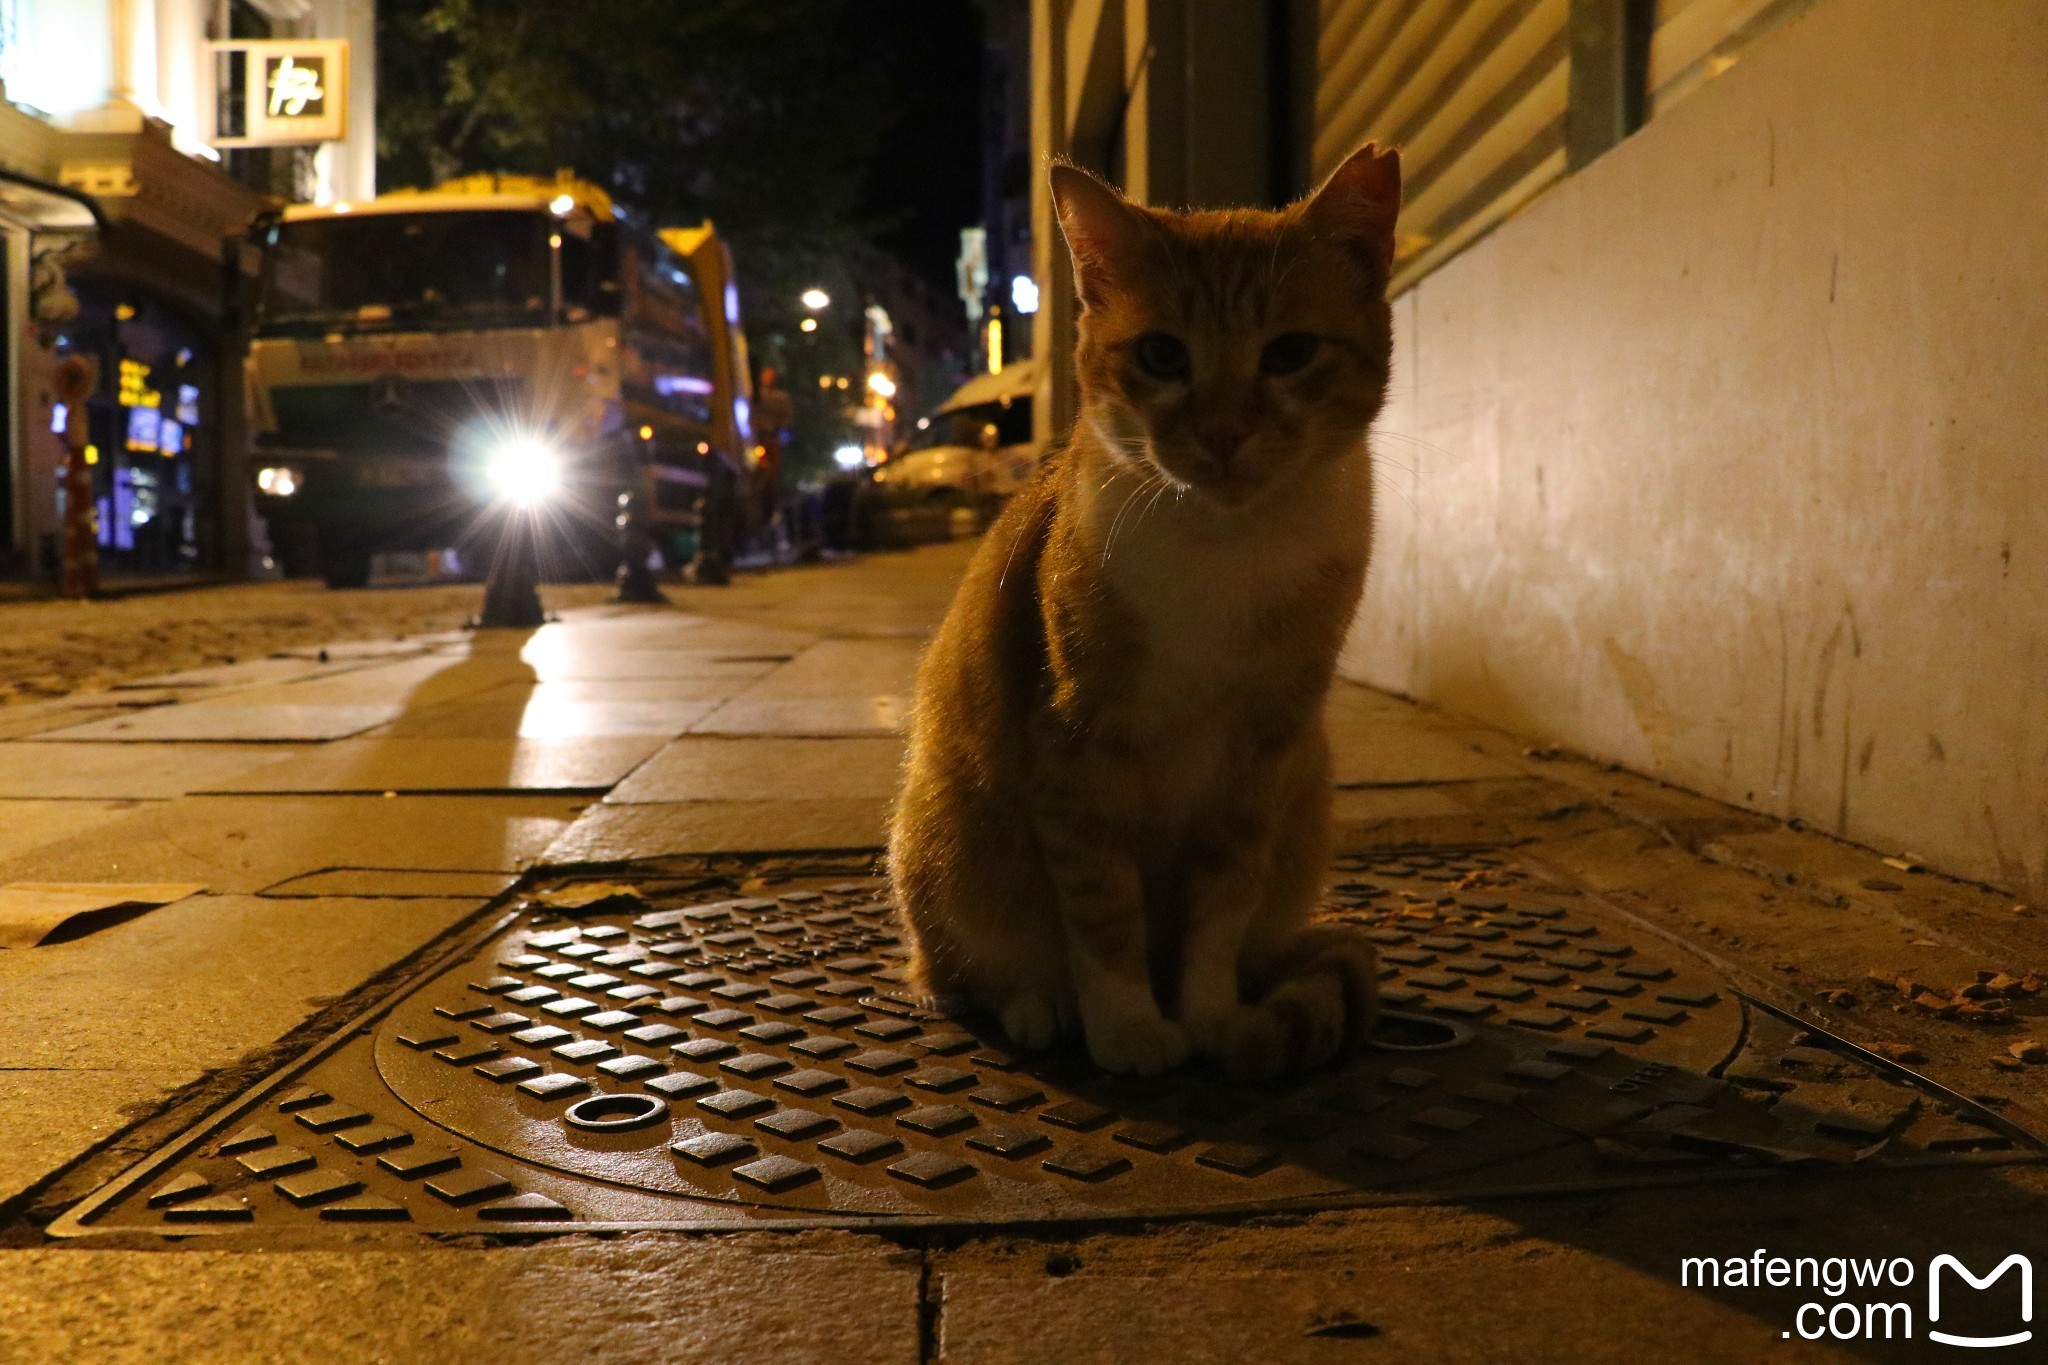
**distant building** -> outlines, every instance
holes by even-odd
[[[1030,5],[1024,0],[990,0],[984,7],[983,97],[981,111],[982,223],[963,234],[960,289],[967,321],[973,332],[973,366],[978,372],[1032,355],[1037,287],[1034,266],[1031,205],[1034,182],[1031,139]]]
[[[890,418],[885,428],[872,429],[870,435],[884,451],[908,436],[910,424],[943,401],[968,377],[972,342],[962,322],[958,304],[939,294],[919,276],[882,252],[863,253],[856,269],[867,301],[867,324],[864,346],[870,373],[885,372],[891,389],[887,405]]]
[[[0,578],[53,581],[62,520],[56,479],[65,424],[87,423],[103,573],[116,576],[245,571],[249,556],[249,488],[235,311],[242,280],[238,239],[256,213],[277,200],[327,200],[374,195],[374,0],[0,0],[0,231],[7,259],[0,290],[10,338],[0,390]],[[98,362],[99,388],[83,413],[54,412],[49,381],[57,356],[76,353]]]

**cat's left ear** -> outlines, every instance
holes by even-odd
[[[1058,221],[1070,251],[1078,291],[1085,306],[1096,307],[1115,289],[1119,278],[1127,275],[1149,229],[1142,212],[1113,187],[1075,165],[1060,163],[1050,167],[1050,186]]]
[[[1390,271],[1394,249],[1394,231],[1401,200],[1401,172],[1399,152],[1369,142],[1344,161],[1302,207],[1306,217],[1317,229],[1353,249],[1363,251],[1379,268],[1383,279]]]

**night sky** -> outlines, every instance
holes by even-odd
[[[952,294],[960,228],[977,224],[981,216],[980,98],[981,14],[973,0],[863,0],[855,10],[889,69],[877,77],[888,81],[898,116],[883,137],[860,211],[881,227],[880,244],[948,297]]]

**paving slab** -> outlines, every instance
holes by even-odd
[[[552,865],[607,862],[690,853],[875,848],[886,842],[887,799],[840,798],[834,799],[762,801],[712,801],[591,807],[546,850],[540,861]]]
[[[140,677],[116,684],[116,690],[167,688],[207,689],[225,687],[240,687],[319,676],[354,666],[349,662],[322,661],[314,657],[277,657],[244,660]]]
[[[629,776],[605,798],[609,804],[634,804],[700,801],[763,801],[799,796],[808,799],[889,799],[899,784],[905,745],[899,738],[727,738],[690,736],[673,741]]]
[[[448,871],[398,869],[369,867],[332,868],[291,878],[264,889],[260,894],[267,897],[304,898],[330,896],[396,898],[491,898],[511,887],[517,876],[510,872]]]
[[[721,679],[756,679],[786,661],[786,653],[773,650],[742,657],[727,657],[712,653],[649,650],[603,654],[584,652],[545,657],[535,665],[537,680],[543,683],[574,681],[665,680],[688,678]]]
[[[96,693],[44,702],[22,703],[0,706],[0,741],[37,736],[95,720],[124,715],[133,709],[114,699],[120,694]]]
[[[1336,1365],[1340,1362],[1566,1362],[1717,1361],[1848,1361],[1857,1356],[1827,1345],[1784,1339],[1779,1327],[1647,1274],[1575,1249],[1518,1245],[1510,1255],[1477,1247],[1396,1266],[1364,1264],[1370,1235],[1363,1232],[1341,1251],[1331,1247],[1322,1272],[1242,1271],[1266,1259],[1257,1233],[1236,1234],[1238,1272],[1159,1262],[1145,1275],[1086,1269],[1055,1277],[1035,1265],[1006,1274],[947,1271],[938,1277],[942,1365],[1014,1365],[1050,1361],[1116,1365],[1129,1361],[1270,1362],[1274,1365]]]
[[[328,868],[388,866],[457,871],[520,871],[582,811],[584,802],[556,796],[400,796],[391,798],[360,796],[190,796],[136,806],[74,833],[45,835],[0,858],[0,881],[78,881],[197,882],[217,892],[255,892],[289,878]],[[89,803],[12,803],[70,807],[82,821],[90,817]],[[0,824],[0,848],[8,843],[6,826]]]
[[[906,697],[911,693],[922,640],[885,637],[881,639],[826,639],[807,649],[742,694],[742,700],[833,699],[878,696]]]
[[[168,884],[100,883],[14,883],[0,886],[0,948],[23,950],[93,932],[115,922],[199,893],[204,887],[192,883]]]
[[[1478,750],[1456,730],[1436,728],[1414,705],[1342,679],[1334,685],[1325,712],[1333,753],[1333,780],[1340,785],[1399,785],[1519,777],[1520,769]]]
[[[560,1240],[535,1246],[452,1253],[422,1246],[252,1255],[203,1251],[174,1255],[128,1252],[0,1251],[0,1358],[25,1361],[84,1357],[119,1365],[173,1361],[439,1365],[494,1360],[550,1365],[757,1361],[788,1365],[913,1365],[921,1358],[918,1259],[870,1239],[817,1238]]]
[[[276,651],[271,657],[279,658],[311,659],[320,661],[377,660],[444,651],[453,646],[466,650],[469,640],[467,632],[434,632],[436,633],[382,640],[345,641],[321,646],[303,646]]]
[[[907,728],[909,707],[908,695],[885,695],[866,698],[754,699],[744,696],[726,703],[691,728],[693,734],[835,737],[900,733]]]
[[[523,647],[522,654],[530,663],[557,652],[593,648],[608,653],[628,654],[645,651],[681,651],[722,656],[776,655],[796,653],[819,640],[818,633],[730,616],[662,612],[594,620],[571,617],[541,629]]]
[[[0,1084],[0,1199],[126,1124],[135,1109],[266,1044],[480,907],[480,899],[282,901],[213,896],[187,900],[68,943],[0,954]]]
[[[748,664],[745,670],[722,676],[575,679],[540,683],[507,683],[467,699],[476,704],[587,702],[720,702],[743,691],[774,664]]]
[[[562,695],[555,686],[530,689],[522,697],[512,688],[496,690],[490,699],[464,700],[411,711],[381,731],[380,735],[455,738],[510,736],[554,740],[591,736],[654,736],[673,739],[714,710],[720,698],[693,700],[614,700],[598,698],[577,699]]]
[[[964,540],[863,557],[859,561],[796,566],[775,573],[741,575],[727,588],[670,587],[668,591],[683,611],[702,611],[838,636],[901,635],[920,639],[935,629],[978,542]]]
[[[166,799],[211,786],[293,757],[299,750],[292,746],[211,744],[129,744],[117,745],[21,741],[0,744],[0,798]]]
[[[717,708],[716,700],[690,701],[571,700],[546,693],[528,698],[519,718],[517,733],[524,737],[550,739],[589,736],[657,736],[674,739]]]
[[[817,642],[816,635],[751,624],[704,621],[676,635],[673,641],[621,641],[601,624],[545,627],[523,646],[519,656],[544,681],[616,678],[710,677],[758,675]]]
[[[54,730],[45,737],[55,740],[113,742],[162,741],[303,742],[331,740],[358,734],[397,718],[405,708],[394,704],[316,705],[275,704],[245,705],[222,701],[158,707]]]
[[[342,705],[397,704],[412,709],[463,699],[508,683],[533,682],[532,670],[507,651],[428,655],[396,662],[353,666],[342,673],[239,690],[211,704],[262,705]]]
[[[9,1005],[0,1015],[0,1068],[200,1069],[221,1066],[285,1034],[328,1000],[350,990],[481,907],[481,899],[389,900],[330,898],[298,901],[211,895],[193,897],[73,941],[0,954],[0,995]]]
[[[261,768],[213,785],[207,790],[223,793],[340,793],[425,792],[443,793],[604,792],[662,747],[664,735],[598,734],[574,738],[365,738],[336,742],[284,763]]]
[[[94,830],[131,816],[138,807],[127,801],[0,799],[0,863],[6,863],[48,846],[87,836]],[[10,878],[6,880],[38,880],[34,878]]]
[[[1315,1330],[1358,1333],[1369,1319],[1354,1306],[1370,1299],[1337,1275],[1253,1274],[1226,1276],[1010,1276],[970,1273],[945,1274],[939,1282],[941,1334],[939,1360],[947,1365],[1034,1365],[1038,1362],[1211,1361],[1257,1361],[1267,1365],[1343,1365],[1364,1359],[1388,1359],[1384,1347],[1362,1351],[1357,1335],[1311,1335]]]
[[[148,1109],[162,1096],[190,1078],[189,1071],[174,1068],[130,1070],[96,1069],[73,1070],[0,1067],[0,1202],[5,1202],[58,1166],[126,1125],[138,1109]]]

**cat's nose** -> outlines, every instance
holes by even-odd
[[[1239,423],[1215,423],[1201,430],[1198,438],[1202,446],[1219,466],[1227,469],[1249,435],[1249,426]]]

